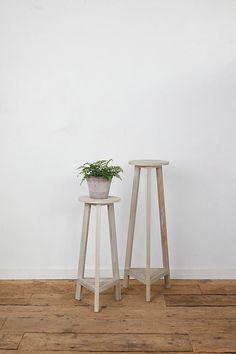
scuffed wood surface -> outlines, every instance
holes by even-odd
[[[209,280],[205,281],[191,280],[172,280],[172,289],[165,289],[161,280],[152,286],[152,302],[145,303],[145,286],[136,281],[131,280],[129,289],[122,289],[122,301],[115,301],[113,289],[106,290],[101,296],[102,312],[95,314],[93,310],[93,294],[85,290],[82,301],[75,301],[75,282],[71,280],[54,280],[52,281],[0,281],[0,354],[58,354],[89,353],[148,353],[165,354],[184,353],[236,353],[236,281],[232,280],[217,281]]]

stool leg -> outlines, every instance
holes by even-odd
[[[166,223],[165,206],[164,193],[163,176],[162,167],[158,167],[156,170],[157,183],[158,195],[159,211],[160,223],[161,237],[162,245],[162,249],[163,265],[166,270],[167,268],[168,274],[164,276],[165,284],[166,289],[171,287],[170,280],[169,259],[168,252],[167,231]]]
[[[150,302],[151,298],[151,289],[150,276],[151,256],[151,168],[147,168],[147,190],[146,211],[146,301]]]
[[[118,281],[117,282],[115,286],[115,299],[117,300],[121,300],[120,278],[119,273],[118,255],[117,248],[116,230],[115,221],[114,204],[110,204],[107,206],[108,210],[109,227],[110,235],[111,255],[112,260],[113,278]]]
[[[85,263],[87,247],[87,243],[89,227],[90,213],[91,209],[91,205],[85,203],[84,208],[83,223],[82,230],[80,248],[80,252],[78,268],[78,279],[83,278],[84,278]],[[79,300],[81,300],[82,291],[82,287],[77,281],[76,290],[76,294],[75,298]]]
[[[133,244],[134,232],[136,215],[137,207],[138,193],[140,177],[140,171],[141,169],[135,165],[132,193],[130,211],[129,223],[128,232],[127,244],[126,253],[125,266],[124,283],[124,287],[128,289],[129,281],[129,277],[128,272],[131,265],[131,261]]]
[[[100,243],[101,223],[101,205],[96,205],[96,239],[95,258],[95,297],[94,308],[94,312],[99,312],[99,288],[100,268]]]

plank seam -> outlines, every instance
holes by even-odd
[[[24,337],[26,332],[24,333],[23,333],[19,342],[16,350],[18,351],[21,343],[23,339],[23,337]]]

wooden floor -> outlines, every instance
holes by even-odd
[[[129,290],[122,289],[122,301],[115,302],[112,289],[101,295],[102,311],[96,315],[93,311],[93,295],[85,290],[82,302],[74,300],[75,288],[75,281],[0,281],[0,354],[19,353],[65,354],[98,352],[102,353],[135,352],[144,353],[148,352],[159,353],[194,353],[236,353],[236,281],[212,281],[178,280],[172,281],[172,289],[164,289],[161,281],[156,285],[152,285],[152,303],[145,303],[145,289],[142,284],[132,281]]]

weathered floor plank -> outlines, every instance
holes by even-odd
[[[194,351],[195,352],[200,352],[227,353],[235,353],[236,351],[236,332],[234,333],[208,333],[202,334],[204,333],[190,335],[191,341]]]
[[[212,320],[216,319],[221,320],[236,320],[236,306],[222,307],[206,307],[208,306],[200,307],[196,306],[196,307],[174,307],[169,306],[171,307],[167,307],[166,312],[167,317],[185,320],[192,320],[205,319]]]
[[[0,349],[6,349],[8,350],[13,349],[17,349],[22,338],[22,334],[4,334],[0,332]]]
[[[101,351],[95,351],[97,352],[92,351],[88,352],[89,351],[73,351],[75,350],[68,351],[60,351],[56,350],[51,351],[31,350],[30,351],[26,350],[10,350],[12,351],[6,350],[0,350],[0,354],[73,354],[77,353],[82,354],[123,354],[133,353],[130,351],[121,351]],[[167,352],[153,351],[150,353],[155,354],[166,354],[164,353],[172,354],[176,354],[176,351],[172,352],[169,351]],[[182,352],[178,351],[177,353],[180,354],[195,354],[192,352],[185,352],[187,351]],[[144,351],[140,351],[137,353],[142,354],[146,354],[151,352]],[[207,353],[208,354],[213,354],[211,353]],[[206,353],[202,353],[202,354],[206,354]]]
[[[26,333],[24,332],[31,333],[41,332],[50,333],[82,333],[86,334],[91,333],[95,334],[100,333],[116,334],[123,333],[140,334],[144,333],[149,334],[166,334],[170,333],[177,334],[198,333],[202,332],[217,333],[223,332],[232,333],[236,333],[236,320],[208,320],[204,319],[186,320],[168,318],[163,316],[163,318],[143,321],[132,320],[128,319],[112,320],[109,321],[101,319],[81,319],[75,316],[64,316],[60,318],[56,316],[50,316],[41,318],[24,317],[8,318],[2,329],[1,333]]]
[[[65,333],[61,334],[35,333],[26,333],[23,338],[20,344],[20,349],[34,350],[38,349],[43,350],[53,350],[57,349],[62,350],[93,351],[115,351],[119,348],[120,351],[144,351],[148,352],[153,351],[193,351],[189,340],[188,335],[176,335],[168,334],[164,335],[134,334],[136,335],[128,334],[85,334]]]
[[[202,280],[204,281],[199,281],[199,287],[201,291],[202,294],[215,294],[215,295],[219,294],[232,295],[236,295],[236,281],[234,280],[216,280],[218,281],[210,280]]]
[[[9,318],[16,317],[24,317],[24,316],[37,318],[43,318],[49,316],[58,316],[58,318],[66,316],[78,316],[79,319],[95,319],[114,320],[121,319],[119,320],[129,319],[144,320],[142,321],[153,319],[154,317],[161,320],[166,314],[166,309],[159,309],[158,306],[154,307],[146,303],[140,303],[140,306],[133,306],[131,311],[130,309],[128,312],[127,307],[114,307],[112,308],[108,306],[102,308],[101,312],[97,313],[96,318],[94,314],[92,305],[86,306],[61,306],[63,305],[55,306],[0,306],[0,316]]]
[[[181,353],[185,352],[192,353],[236,353],[236,281],[231,280],[227,281],[173,280],[171,289],[165,289],[161,280],[152,286],[152,303],[145,303],[145,286],[139,282],[131,280],[129,289],[122,289],[122,300],[118,302],[114,300],[113,288],[108,290],[101,295],[102,311],[94,315],[93,308],[94,295],[85,289],[83,298],[80,302],[74,299],[75,289],[75,280],[54,280],[52,281],[0,281],[0,354],[16,353],[21,354],[61,354],[84,353],[129,353],[133,352],[146,353]]]
[[[74,280],[10,280],[0,280],[0,298],[9,296],[10,297],[22,297],[27,294],[47,294],[51,293],[56,294],[73,294],[74,296],[76,284]],[[201,294],[200,284],[202,283],[197,280],[172,280],[172,287],[169,289],[165,289],[163,280],[159,280],[155,283],[151,285],[154,292],[160,293],[173,294],[183,294],[187,293],[194,294]],[[128,289],[122,289],[122,294],[140,294],[140,292],[145,291],[145,285],[135,280],[131,280],[130,285]],[[104,292],[104,294],[113,294],[113,289],[109,289]]]
[[[64,305],[69,306],[93,306],[94,302],[94,294],[88,291],[84,291],[81,301],[79,301],[74,298],[74,294],[33,294],[29,305],[36,306]],[[135,303],[134,300],[134,295],[126,294],[128,295],[122,295],[121,301],[116,301],[113,294],[100,294],[100,302],[102,306],[117,307],[130,307],[137,306],[137,303],[142,303],[145,299],[145,291],[135,294]],[[157,304],[159,308],[165,308],[165,303],[164,296],[159,294],[152,294],[152,300],[149,305],[156,308]]]
[[[71,291],[72,292],[75,288],[75,280],[0,280],[0,297],[8,294],[11,296],[21,296],[24,294],[28,293],[30,294],[44,292],[63,293]]]
[[[0,281],[0,305],[26,305],[30,303],[30,301],[32,294],[32,282],[27,283],[19,281]]]
[[[4,323],[5,323],[6,319],[7,318],[0,318],[0,331],[1,329],[2,328]]]
[[[28,305],[30,304],[31,296],[27,296],[25,297],[5,297],[0,298],[0,305],[21,305],[23,306]]]
[[[50,315],[54,315],[59,317],[66,316],[77,316],[80,318],[89,318],[118,319],[134,318],[137,319],[153,319],[153,315],[156,318],[162,318],[166,313],[166,308],[164,299],[162,295],[160,295],[160,299],[157,299],[150,303],[145,302],[144,299],[136,301],[134,297],[125,297],[120,301],[115,301],[113,297],[105,298],[101,296],[102,311],[96,314],[96,318],[93,311],[94,297],[88,298],[85,296],[84,300],[80,301],[74,300],[70,302],[65,301],[65,304],[60,303],[56,305],[40,305],[18,306],[0,306],[0,317],[4,318],[17,317],[23,317],[27,312],[27,317],[42,317]],[[127,307],[133,308],[127,312]],[[124,304],[128,304],[130,301],[130,306]]]
[[[182,306],[180,307],[187,306],[191,307],[200,306],[205,306],[209,307],[214,306],[220,307],[221,306],[236,306],[236,295],[188,295],[184,294],[186,295],[164,295],[166,303],[166,306]]]
[[[195,280],[172,280],[171,284],[172,284],[171,288],[167,289],[164,286],[164,281],[162,280],[158,280],[157,283],[152,284],[151,287],[151,293],[152,293],[154,297],[159,294],[201,294],[201,290],[199,285],[199,281]],[[135,280],[131,280],[130,285],[128,289],[122,288],[122,292],[125,296],[126,294],[133,295],[143,293],[145,296],[145,285]],[[108,289],[106,293],[112,293],[112,289]]]

